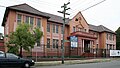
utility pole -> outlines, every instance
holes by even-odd
[[[58,12],[63,14],[63,29],[62,27],[63,32],[63,36],[62,47],[62,57],[61,55],[62,60],[62,64],[64,64],[64,46],[65,40],[64,39],[65,27],[65,15],[71,15],[67,13],[66,14],[66,10],[69,10],[71,8],[67,8],[67,5],[71,3],[69,1],[66,5],[65,2],[63,6],[60,7],[65,9],[62,11],[58,11]]]

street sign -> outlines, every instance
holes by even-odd
[[[70,37],[71,47],[77,47],[78,45],[78,38],[76,36],[72,36]]]
[[[110,50],[110,56],[120,56],[120,50]]]

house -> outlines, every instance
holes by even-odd
[[[61,56],[61,46],[63,38],[63,29],[62,31],[63,25],[63,17],[58,16],[53,14],[42,12],[32,7],[27,4],[19,4],[21,5],[16,5],[7,7],[5,12],[3,20],[2,25],[4,28],[4,35],[8,34],[9,36],[10,32],[16,31],[15,30],[16,28],[18,23],[22,22],[31,24],[32,26],[33,24],[33,28],[36,27],[40,27],[42,30],[44,35],[40,41],[36,43],[39,43],[33,47],[35,48],[33,49],[32,50],[32,56]],[[65,40],[69,40],[71,42],[65,42],[65,46],[64,44],[65,49],[64,54],[65,52],[65,56],[86,56],[86,53],[89,53],[90,55],[95,54],[98,56],[103,56],[103,52],[106,56],[109,55],[109,49],[116,49],[116,33],[111,30],[107,28],[102,25],[97,26],[89,24],[88,23],[83,16],[81,12],[79,12],[71,19],[66,19],[65,28],[64,38]],[[27,56],[27,52],[23,51],[24,56]],[[8,38],[4,38],[4,42],[8,41]],[[71,41],[72,40],[74,41]]]

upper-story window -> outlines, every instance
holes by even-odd
[[[61,34],[63,34],[63,26],[61,26]]]
[[[17,16],[17,23],[21,23],[22,21],[22,16],[23,15],[19,14]]]
[[[32,26],[33,26],[34,18],[35,17],[26,16],[25,23],[27,23],[31,25]]]
[[[73,27],[73,32],[75,32],[75,27]]]
[[[58,25],[56,25],[56,33],[58,33]]]
[[[53,33],[55,33],[55,24],[53,24]]]
[[[112,34],[109,35],[109,40],[112,40]]]
[[[47,32],[50,32],[50,23],[47,23]]]
[[[52,28],[53,33],[58,33],[59,27],[58,25],[54,24],[53,23]]]
[[[37,27],[41,28],[41,19],[39,18],[37,18]]]
[[[29,16],[26,16],[25,23],[28,23],[29,25]]]
[[[113,42],[114,40],[114,34],[113,36]]]
[[[107,40],[108,40],[108,36],[109,36],[107,32],[106,36],[107,34],[106,38],[107,36]]]

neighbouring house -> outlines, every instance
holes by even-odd
[[[3,37],[1,36],[3,36],[1,32],[0,34],[0,51],[5,51],[4,42]]]
[[[63,17],[58,16],[53,14],[42,12],[32,7],[27,4],[19,4],[21,5],[16,5],[7,7],[5,12],[3,20],[2,25],[4,28],[4,35],[8,34],[9,36],[10,32],[16,31],[15,30],[16,28],[18,23],[22,22],[23,23],[28,23],[32,25],[34,26],[32,27],[40,27],[42,30],[44,35],[40,41],[36,43],[39,43],[33,47],[35,48],[33,49],[32,50],[32,56],[42,56],[40,57],[47,56],[61,56],[61,48],[63,37],[63,29],[62,31],[63,25]],[[79,12],[71,19],[66,19],[64,38],[64,39],[69,42],[65,42],[65,46],[64,44],[65,50],[64,49],[65,56],[87,56],[89,53],[89,56],[95,55],[97,56],[101,56],[106,55],[104,56],[109,56],[109,50],[112,49],[116,49],[116,33],[111,30],[107,28],[102,25],[97,26],[89,24],[88,23],[83,16],[81,12]],[[24,56],[27,56],[27,52],[23,51]],[[8,38],[4,38],[4,42],[8,41]]]

